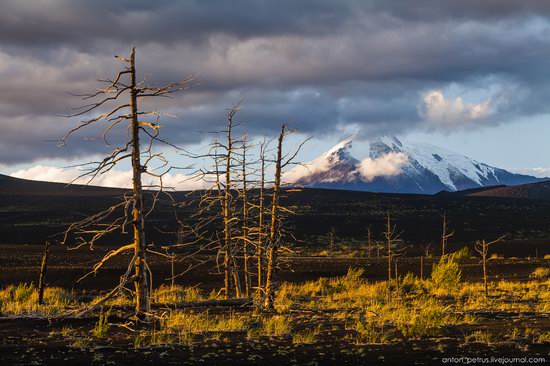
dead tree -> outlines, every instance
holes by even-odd
[[[294,132],[293,130],[288,130],[286,124],[283,124],[277,142],[277,149],[276,153],[274,181],[272,191],[272,197],[270,217],[269,235],[267,245],[267,269],[265,283],[265,295],[264,308],[269,309],[273,308],[274,300],[274,290],[275,274],[278,264],[278,252],[282,235],[281,223],[282,219],[281,211],[288,212],[292,211],[280,206],[280,200],[282,184],[282,170],[289,165],[294,164],[293,162],[302,147],[309,139],[302,142],[292,155],[283,155],[283,141],[286,136]]]
[[[368,256],[369,260],[371,258],[372,248],[372,234],[370,225],[367,229],[367,238],[368,252]]]
[[[446,217],[446,212],[445,210],[443,214],[442,229],[441,239],[442,251],[442,259],[444,255],[445,256],[446,252],[446,248],[448,241],[449,238],[453,236],[455,232],[454,231],[450,232],[448,232],[448,224],[449,224]]]
[[[87,185],[98,175],[107,173],[124,160],[129,160],[132,168],[132,190],[130,194],[125,194],[122,201],[99,213],[71,225],[65,233],[63,243],[67,243],[73,234],[79,243],[77,247],[88,245],[92,248],[99,240],[116,231],[126,233],[127,225],[132,227],[132,241],[106,254],[84,278],[95,273],[109,260],[124,252],[134,252],[125,273],[121,276],[120,283],[102,299],[93,304],[87,311],[97,308],[109,299],[124,290],[131,292],[134,296],[136,317],[139,320],[146,320],[150,311],[150,296],[151,274],[147,261],[148,250],[145,237],[145,219],[153,209],[160,193],[164,192],[163,177],[172,170],[163,154],[153,152],[152,146],[156,142],[181,150],[171,143],[159,137],[161,112],[153,111],[140,111],[138,103],[150,98],[165,97],[188,88],[190,84],[191,78],[159,87],[146,85],[146,79],[138,83],[135,62],[135,48],[129,58],[116,57],[127,65],[112,79],[98,80],[107,86],[95,92],[78,95],[87,103],[66,117],[84,116],[96,112],[100,113],[92,118],[82,121],[80,125],[70,130],[61,140],[64,145],[68,137],[85,127],[102,124],[102,136],[107,146],[112,146],[107,137],[116,127],[124,127],[129,131],[128,138],[113,149],[109,155],[99,161],[83,164],[89,168],[72,182],[82,178],[87,178]],[[152,196],[151,208],[145,209],[143,198],[144,188],[157,190]],[[142,179],[144,173],[156,181],[144,186]],[[134,285],[134,291],[126,286],[132,281]],[[106,111],[102,111],[113,103],[119,103]],[[142,135],[148,140],[146,144],[142,144]],[[121,211],[121,216],[111,218]],[[119,102],[126,97],[125,101]]]
[[[507,235],[503,235],[495,240],[488,242],[484,239],[480,241],[476,241],[474,247],[477,252],[481,255],[481,259],[480,263],[482,264],[483,274],[483,279],[485,296],[488,297],[488,287],[487,268],[487,264],[491,257],[488,257],[490,246],[503,240]]]
[[[272,193],[271,214],[270,230],[269,235],[268,247],[267,268],[265,288],[265,302],[264,306],[269,309],[273,307],[273,302],[274,298],[273,291],[273,281],[274,273],[277,263],[277,246],[279,238],[279,216],[279,202],[281,186],[282,156],[283,141],[286,134],[286,125],[283,124],[278,138],[277,151],[277,155],[275,163],[275,169],[274,184]]]
[[[428,243],[426,244],[421,244],[420,246],[423,252],[423,255],[427,258],[429,258],[433,255],[431,254],[432,248],[432,243]]]
[[[329,233],[329,248],[332,250],[334,250],[335,239],[336,235],[336,228],[333,226],[331,226]]]
[[[223,192],[223,214],[224,231],[224,253],[225,285],[226,297],[229,298],[230,282],[230,276],[232,276],[234,281],[233,285],[236,297],[241,297],[241,292],[239,278],[236,267],[236,263],[233,252],[232,229],[234,218],[232,202],[233,198],[232,193],[233,183],[231,175],[233,166],[232,162],[233,146],[234,141],[232,135],[233,123],[233,119],[240,107],[237,106],[230,109],[227,116],[227,133],[224,176],[225,180]]]
[[[257,274],[257,290],[258,298],[261,299],[264,282],[264,258],[265,234],[264,219],[265,209],[264,205],[265,199],[266,164],[266,151],[268,144],[265,140],[260,145],[259,158],[260,168],[259,173],[260,175],[258,199],[258,212],[256,248]]]
[[[245,135],[242,143],[241,166],[241,184],[242,215],[241,236],[241,240],[243,244],[243,272],[245,283],[245,295],[247,298],[251,296],[251,285],[249,245],[252,243],[249,233],[250,229],[249,224],[249,208],[248,199],[249,191],[247,177],[247,150],[250,148],[247,143],[247,139]]]
[[[396,233],[396,226],[391,224],[391,217],[389,213],[387,213],[386,220],[386,229],[384,233],[384,236],[386,243],[387,263],[388,281],[392,281],[392,265],[396,259],[404,254],[404,249],[399,247],[401,233]],[[394,274],[397,276],[397,273]]]
[[[43,304],[44,292],[46,277],[47,265],[49,255],[49,251],[50,241],[46,241],[45,243],[45,247],[41,263],[39,275],[38,286],[38,305],[42,305]]]

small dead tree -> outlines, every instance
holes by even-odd
[[[371,228],[370,225],[367,229],[367,234],[368,256],[369,260],[371,258],[372,250],[372,235]]]
[[[483,280],[484,286],[485,296],[488,297],[488,282],[487,263],[492,259],[488,256],[489,252],[490,246],[503,240],[507,236],[504,235],[488,243],[485,239],[476,241],[474,247],[477,252],[481,255],[481,259],[480,263],[482,264],[483,274]]]
[[[49,253],[50,241],[46,241],[45,244],[44,252],[42,257],[39,275],[38,286],[38,305],[43,305],[44,291],[46,279],[47,263],[48,263]]]
[[[427,257],[425,258],[430,258],[432,255],[432,243],[429,243],[425,244],[421,244],[420,246],[423,252],[423,256]]]
[[[448,244],[448,239],[453,236],[455,232],[454,231],[450,232],[448,230],[448,226],[449,222],[447,221],[446,212],[445,210],[443,214],[442,229],[441,239],[442,253],[442,257],[445,256],[446,252],[447,242]]]
[[[386,243],[387,263],[388,281],[392,281],[392,266],[398,257],[402,256],[404,253],[404,248],[400,248],[399,245],[401,242],[401,233],[396,233],[396,226],[391,224],[391,217],[389,213],[387,213],[386,220],[386,229],[384,232],[384,236]],[[394,274],[397,276],[397,273]]]
[[[147,85],[145,80],[138,82],[137,76],[134,47],[129,58],[115,56],[127,66],[112,79],[98,80],[106,86],[97,91],[85,94],[78,94],[86,104],[75,109],[77,111],[66,116],[71,118],[97,113],[96,116],[82,121],[80,125],[70,130],[61,140],[63,146],[69,137],[85,127],[96,125],[102,126],[102,136],[107,146],[112,147],[107,137],[116,127],[125,127],[129,136],[100,161],[83,164],[89,168],[72,182],[82,178],[87,178],[87,185],[99,175],[107,173],[123,161],[129,160],[132,168],[132,189],[129,194],[125,194],[122,201],[101,212],[69,226],[64,235],[63,243],[67,243],[74,235],[78,243],[77,248],[87,244],[92,248],[99,240],[116,231],[126,234],[127,225],[132,227],[132,241],[109,252],[94,266],[93,270],[79,280],[96,273],[106,262],[125,252],[134,253],[125,273],[121,276],[120,283],[103,298],[78,315],[97,308],[109,299],[124,290],[131,292],[134,296],[136,318],[141,321],[146,320],[150,312],[150,296],[151,272],[147,262],[147,254],[148,250],[145,237],[145,219],[152,211],[160,193],[164,192],[163,178],[172,168],[162,153],[155,153],[152,149],[155,141],[183,151],[159,136],[161,112],[153,111],[143,111],[139,109],[138,103],[151,98],[168,97],[172,94],[187,89],[190,85],[191,78],[159,87]],[[145,189],[153,189],[157,191],[152,196],[152,203],[147,210],[144,204],[143,193]],[[144,184],[142,175],[149,175],[156,183]],[[133,291],[126,286],[132,281],[134,285]],[[148,140],[146,144],[142,144],[142,136]],[[113,103],[117,104],[113,107],[109,107]],[[121,215],[113,219],[119,212]]]
[[[329,246],[331,250],[334,250],[334,247],[336,235],[336,228],[333,226],[331,226],[329,233]]]

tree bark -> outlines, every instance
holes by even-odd
[[[272,200],[271,213],[271,218],[269,242],[266,280],[265,297],[264,307],[268,309],[273,308],[274,300],[273,282],[277,263],[277,246],[279,230],[278,224],[279,220],[278,214],[279,212],[279,201],[281,182],[282,154],[282,147],[286,125],[283,124],[278,140],[277,156],[276,160],[275,175]]]
[[[49,255],[49,248],[50,242],[46,240],[45,244],[45,248],[41,263],[40,272],[39,271],[38,292],[38,304],[41,305],[43,304],[44,290],[46,278],[47,263]]]
[[[251,294],[251,282],[249,264],[248,242],[249,238],[248,221],[248,202],[247,197],[248,193],[247,189],[246,160],[246,151],[247,147],[245,138],[243,145],[242,166],[242,181],[243,185],[242,189],[243,201],[242,233],[243,237],[243,260],[244,262],[243,267],[245,283],[245,296],[248,298]]]
[[[264,201],[265,179],[265,165],[264,146],[262,146],[261,157],[260,155],[261,162],[259,196],[258,230],[257,247],[257,288],[258,298],[261,299],[262,290],[263,282],[263,254],[264,222]]]
[[[131,99],[130,103],[131,115],[132,155],[133,187],[133,224],[135,261],[134,268],[134,280],[136,296],[136,305],[135,303],[136,317],[140,320],[146,320],[150,311],[149,282],[148,276],[146,270],[146,254],[145,233],[144,216],[141,175],[145,168],[141,164],[141,159],[138,118],[136,77],[135,60],[135,48],[133,48],[130,60],[131,86]]]

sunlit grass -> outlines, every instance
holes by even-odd
[[[75,303],[76,298],[74,294],[58,287],[46,287],[44,290],[44,300],[42,305],[38,305],[38,289],[32,284],[25,284],[23,283],[16,286],[12,285],[8,286],[0,291],[0,312],[4,314],[15,315],[40,315],[47,316],[60,315],[71,305]]]

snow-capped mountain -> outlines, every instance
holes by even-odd
[[[411,193],[433,194],[443,190],[452,191],[496,185],[515,185],[540,181],[544,179],[526,175],[512,173],[477,161],[457,153],[425,143],[413,143],[386,136],[373,139],[366,142],[369,155],[366,159],[358,160],[351,155],[352,139],[346,139],[316,159],[302,166],[298,166],[287,172],[284,177],[285,181],[292,184],[308,187],[344,189],[380,192]]]

